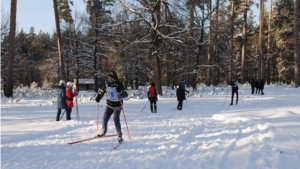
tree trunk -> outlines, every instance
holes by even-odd
[[[159,49],[160,45],[159,42],[159,38],[157,34],[156,30],[152,29],[152,36],[153,46],[151,52],[153,55],[153,61],[154,69],[153,67],[154,73],[154,78],[157,94],[162,95],[162,91],[161,76],[161,68],[159,54]],[[156,15],[156,20],[154,14],[152,14],[152,20],[154,24],[154,27],[156,27],[156,29],[159,29],[160,19],[161,14],[160,13],[161,0],[155,0],[154,3],[156,3],[154,7],[154,12]],[[156,2],[157,1],[159,2]]]
[[[231,78],[227,80],[231,80],[233,75],[233,41],[234,25],[234,0],[232,0],[231,3],[231,36],[230,41],[231,39],[230,46],[230,51],[231,55],[230,62],[230,73],[229,78]]]
[[[270,70],[271,64],[271,56],[272,58],[271,53],[271,31],[270,33],[271,29],[272,13],[272,0],[270,0],[270,9],[269,16],[268,31],[268,54],[267,61],[268,59],[267,68],[267,84],[270,84],[270,80],[271,68]]]
[[[9,44],[9,54],[7,64],[6,85],[5,83],[4,93],[6,97],[12,97],[13,99],[13,88],[14,66],[13,68],[14,63],[14,59],[15,41],[16,21],[16,20],[17,0],[11,0],[11,4],[10,21],[10,25]]]
[[[298,12],[299,8],[299,2],[298,0],[294,0],[294,73],[295,85],[298,86],[300,85],[300,81],[299,64],[300,64],[299,57],[299,16]]]
[[[212,22],[211,21],[211,13],[209,16],[209,26],[208,41],[208,49],[207,64],[209,65],[207,69],[207,84],[209,85],[211,84],[211,80],[210,80],[211,78],[212,68],[210,67],[211,63],[211,33],[212,35],[211,30],[212,30],[211,27]],[[209,12],[210,14],[212,9],[211,8],[212,5],[210,4],[212,3],[211,0],[210,0],[208,6]]]
[[[246,49],[246,45],[247,39],[246,41],[247,37],[246,35],[247,31],[247,6],[244,11],[244,16],[243,27],[243,31],[244,39],[242,49],[242,57],[241,70],[241,74],[242,78],[241,79],[241,83],[245,83],[246,79],[245,72],[245,65]],[[245,5],[247,5],[248,0],[245,0]]]
[[[263,58],[263,42],[264,44],[263,40],[264,36],[263,31],[265,30],[263,29],[264,23],[264,0],[260,0],[260,23],[259,40],[259,63],[258,78],[259,80],[264,78],[264,67],[263,63],[264,65]]]
[[[58,48],[59,64],[59,74],[61,79],[65,80],[64,66],[63,53],[62,46],[61,35],[59,19],[58,13],[57,0],[53,0],[54,6],[55,19],[56,23],[57,39]]]
[[[213,51],[215,62],[215,64],[218,64],[218,59],[217,48],[216,44],[218,41],[218,33],[215,33],[214,38],[214,42],[215,42],[213,46]],[[215,26],[214,28],[216,32],[218,32],[218,28],[219,14],[219,0],[217,0],[216,3],[216,11]],[[217,85],[220,81],[220,71],[217,67],[216,72],[215,76],[216,75],[215,77],[214,75],[214,85]]]

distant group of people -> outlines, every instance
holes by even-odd
[[[63,109],[64,109],[66,113],[66,120],[71,120],[71,115],[72,109],[74,106],[73,102],[73,98],[77,96],[78,94],[74,89],[73,91],[73,86],[72,82],[67,82],[66,84],[64,80],[60,80],[60,81],[57,87],[58,88],[57,93],[57,107],[58,111],[57,112],[56,121],[60,121],[62,108]]]
[[[252,78],[251,81],[251,92],[252,94],[256,93],[254,94],[259,94],[264,95],[264,91],[263,93],[265,81],[266,80],[262,79],[260,81],[257,79]]]

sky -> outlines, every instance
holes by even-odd
[[[53,0],[18,0],[17,3],[17,31],[20,31],[22,27],[25,32],[29,32],[31,26],[35,27],[35,32],[38,33],[41,29],[43,32],[47,32],[51,34],[56,31],[55,24],[54,13],[53,4]],[[85,5],[83,1],[84,0],[73,0],[74,4],[72,8],[73,13],[76,10],[84,12],[85,10]],[[3,9],[8,15],[9,17],[10,9],[10,4],[11,0],[1,0],[1,9]]]
[[[264,95],[256,94],[251,95],[251,87],[247,85],[239,85],[239,101],[237,105],[229,106],[231,97],[231,88],[226,86],[222,87],[214,87],[198,86],[198,92],[190,92],[189,97],[184,101],[182,110],[176,110],[177,100],[175,96],[175,91],[163,88],[164,96],[158,96],[157,113],[151,113],[146,93],[148,87],[140,87],[141,95],[133,95],[133,90],[128,90],[130,97],[124,101],[124,111],[126,123],[122,112],[121,120],[124,142],[116,149],[112,149],[117,141],[116,137],[103,138],[76,144],[68,145],[68,143],[92,137],[100,132],[102,118],[97,122],[97,115],[103,116],[105,104],[105,97],[97,104],[94,100],[92,92],[80,91],[78,99],[78,105],[74,107],[71,116],[72,120],[66,121],[64,116],[60,122],[55,121],[57,109],[56,105],[55,92],[45,91],[34,89],[19,89],[14,91],[15,99],[8,99],[1,95],[1,168],[10,169],[20,168],[25,169],[72,169],[76,168],[85,169],[183,169],[298,169],[300,165],[300,88],[292,88],[286,85],[265,85]],[[115,134],[116,131],[111,117],[108,126],[107,134]],[[76,114],[80,116],[76,121]]]

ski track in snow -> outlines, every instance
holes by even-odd
[[[159,98],[157,105],[158,112],[153,114],[148,105],[141,114],[141,110],[147,101],[146,99],[125,101],[124,108],[132,140],[129,139],[123,115],[120,115],[124,142],[116,151],[112,147],[117,140],[116,138],[103,138],[73,145],[67,145],[68,142],[75,141],[95,136],[97,107],[95,102],[79,102],[80,120],[65,121],[55,122],[56,111],[56,105],[44,104],[43,100],[23,101],[16,103],[1,102],[1,169],[22,168],[26,169],[39,168],[62,168],[66,169],[79,168],[146,168],[152,169],[161,168],[172,169],[176,168],[225,169],[257,169],[264,168],[295,169],[300,166],[300,100],[300,90],[283,87],[266,86],[265,95],[250,95],[250,87],[241,87],[238,105],[228,106],[231,99],[231,88],[226,98],[226,89],[217,94],[213,95],[208,92],[204,92],[202,97],[189,97],[183,104],[183,109],[180,111],[176,109],[178,103],[175,98]],[[108,134],[115,134],[115,128],[111,117],[108,126]],[[100,108],[99,130],[101,130],[101,125],[104,107]],[[73,107],[72,118],[76,119],[76,109]]]

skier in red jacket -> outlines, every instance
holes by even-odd
[[[67,107],[66,112],[67,120],[71,120],[71,116],[72,108],[74,107],[73,98],[77,96],[77,93],[73,91],[73,87],[71,86],[73,86],[72,82],[67,82],[66,89],[66,96],[69,98],[71,98],[71,100],[66,100],[67,105],[68,109]]]
[[[152,113],[157,113],[157,107],[156,103],[158,99],[157,98],[157,93],[155,88],[155,84],[153,83],[151,83],[151,85],[148,91],[148,99],[150,102],[150,108]],[[154,106],[154,110],[153,112],[153,108]]]

